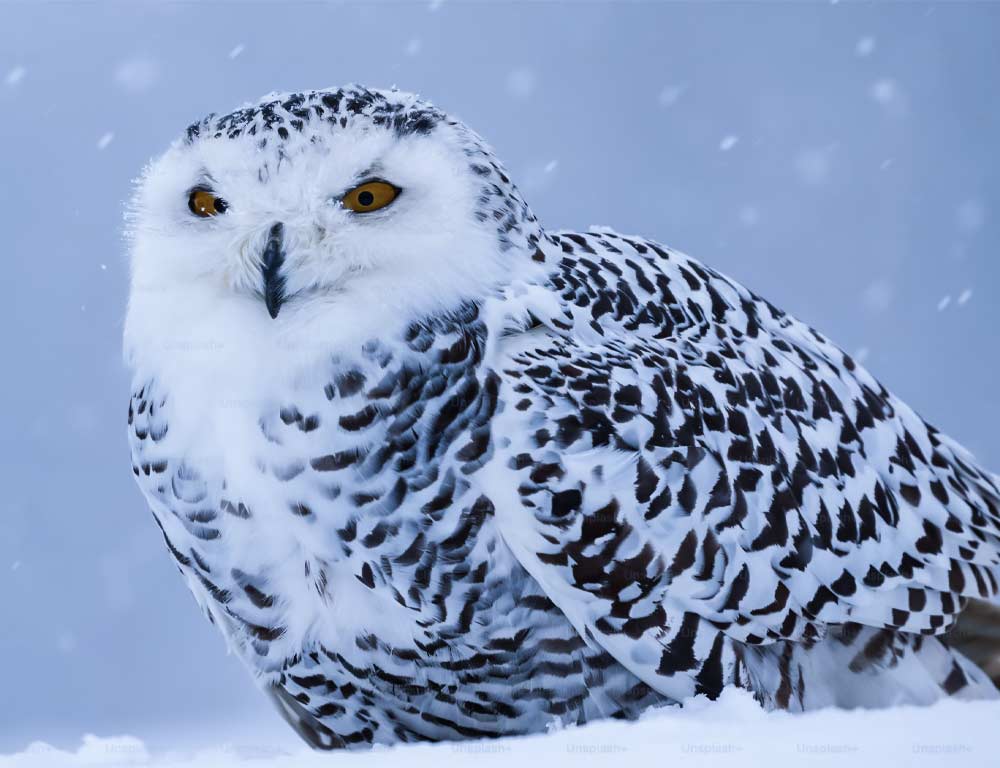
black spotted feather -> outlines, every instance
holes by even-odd
[[[714,694],[726,683],[750,685],[765,699],[788,704],[790,696],[761,687],[758,669],[789,653],[789,663],[832,633],[862,632],[890,643],[946,634],[969,599],[996,595],[1000,548],[1000,488],[966,451],[925,422],[824,337],[736,283],[683,255],[647,241],[603,232],[554,235],[545,250],[562,310],[547,323],[547,333],[509,339],[501,366],[510,401],[520,401],[506,421],[511,464],[519,474],[520,508],[505,511],[501,528],[526,566],[570,619],[644,681],[676,699],[699,692]],[[851,701],[853,681],[830,679],[824,691],[800,691],[814,701]],[[873,647],[868,655],[878,663],[888,650]]]

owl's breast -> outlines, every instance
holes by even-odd
[[[422,643],[432,648],[477,645],[475,628],[492,625],[505,607],[497,595],[528,579],[495,531],[493,504],[479,477],[494,454],[493,416],[497,409],[497,377],[479,366],[477,341],[465,334],[423,334],[402,350],[369,344],[354,360],[333,360],[323,374],[284,388],[280,396],[224,397],[209,389],[175,388],[151,379],[136,386],[129,409],[133,470],[174,557],[200,602],[243,657],[264,674],[274,674],[285,660],[313,646],[356,649],[356,638],[372,634],[394,647]]]
[[[205,403],[202,391],[172,392],[154,382],[138,386],[131,402],[130,431],[134,470],[176,562],[199,601],[257,677],[315,705],[336,730],[372,728],[372,722],[356,720],[359,710],[381,708],[385,727],[409,719],[412,732],[452,739],[450,722],[475,731],[531,730],[556,715],[579,720],[608,709],[635,681],[600,649],[591,649],[509,550],[496,525],[497,488],[516,485],[515,468],[506,466],[498,375],[481,362],[482,341],[464,330],[446,334],[423,328],[410,334],[405,351],[372,344],[355,361],[333,360],[325,375],[284,388],[283,396]]]

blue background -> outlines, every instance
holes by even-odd
[[[418,91],[469,123],[495,145],[545,226],[554,229],[600,224],[652,237],[693,254],[825,331],[934,423],[962,441],[990,467],[1000,469],[997,329],[1000,101],[1000,5],[993,3],[441,3],[56,3],[0,3],[0,339],[2,350],[0,445],[0,753],[39,739],[70,746],[85,732],[136,734],[158,750],[225,741],[259,751],[298,745],[202,616],[177,575],[131,477],[124,431],[128,380],[119,352],[128,277],[121,216],[134,176],[187,125],[208,111],[225,111],[265,93],[359,82]]]

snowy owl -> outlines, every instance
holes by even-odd
[[[196,123],[144,172],[130,210],[131,287],[124,347],[134,377],[128,416],[132,470],[175,562],[198,602],[287,720],[316,749],[521,734],[608,717],[623,718],[733,686],[749,690],[765,708],[790,710],[932,702],[942,696],[995,697],[990,677],[958,648],[953,624],[970,605],[997,594],[1000,569],[1000,482],[822,335],[710,267],[647,239],[602,229],[577,233],[544,229],[489,146],[467,126],[409,93],[351,87],[281,95]]]

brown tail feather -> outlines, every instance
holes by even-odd
[[[966,609],[960,614],[955,626],[947,636],[948,644],[963,654],[986,672],[996,686],[1000,689],[1000,606],[979,600],[970,600]]]

